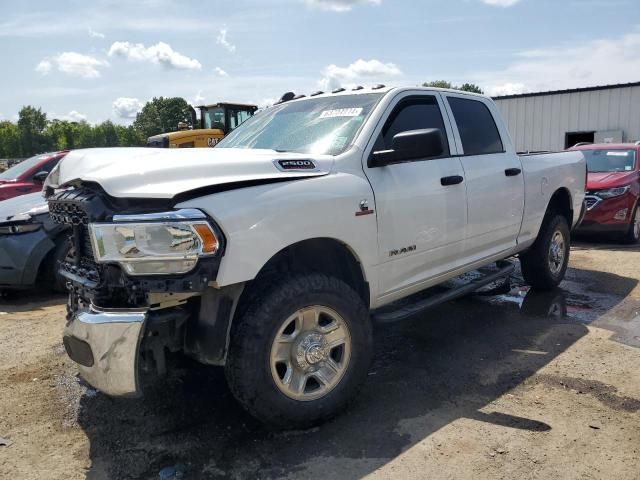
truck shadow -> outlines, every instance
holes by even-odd
[[[101,394],[83,396],[78,421],[90,440],[91,468],[86,478],[156,478],[163,468],[177,465],[184,478],[274,478],[285,476],[312,478],[359,478],[374,471],[444,426],[460,418],[468,418],[509,428],[522,429],[541,435],[554,427],[536,418],[527,418],[494,411],[487,405],[517,387],[522,388],[522,382],[560,355],[588,332],[586,324],[623,299],[622,288],[629,293],[638,281],[606,273],[572,270],[570,277],[590,276],[599,285],[618,284],[616,294],[601,293],[610,300],[604,307],[583,308],[587,297],[570,278],[569,289],[541,294],[516,285],[508,294],[495,297],[470,297],[446,304],[405,322],[377,327],[375,331],[375,358],[361,395],[348,411],[331,422],[307,431],[273,432],[264,428],[240,408],[227,389],[221,369],[193,366],[140,400],[113,399]]]
[[[9,313],[32,312],[35,310],[41,310],[47,307],[66,304],[67,296],[63,294],[56,293],[40,290],[33,289],[27,290],[6,291],[0,292],[0,311]]]

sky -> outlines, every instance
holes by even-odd
[[[264,106],[275,102],[284,92],[307,93],[344,86],[382,84],[409,86],[442,79],[457,83],[478,83],[490,96],[640,81],[640,0],[235,0],[231,1],[111,0],[46,0],[11,2],[4,0],[0,22],[0,56],[3,60],[0,78],[0,120],[15,120],[22,105],[40,106],[48,117],[97,123],[106,120],[128,125],[145,102],[156,96],[181,96],[194,105],[224,101],[249,102]]]

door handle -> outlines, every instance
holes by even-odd
[[[443,186],[447,186],[454,185],[462,183],[464,180],[463,176],[457,175],[452,175],[454,176],[449,176],[443,177],[440,179],[442,187]]]
[[[505,175],[508,176],[516,176],[520,174],[521,173],[521,169],[519,168],[507,168],[509,169],[505,169]]]

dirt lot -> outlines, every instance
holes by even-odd
[[[187,370],[143,400],[114,400],[79,384],[73,364],[66,358],[60,340],[64,319],[63,298],[31,293],[0,301],[0,435],[10,446],[0,446],[0,479],[205,478],[442,478],[639,479],[640,471],[640,248],[581,244],[573,248],[570,271],[561,291],[545,295],[527,291],[516,278],[511,293],[495,297],[473,297],[453,302],[404,323],[376,329],[376,357],[362,395],[346,414],[323,426],[304,432],[269,433],[240,409],[228,392],[220,369],[203,367]]]

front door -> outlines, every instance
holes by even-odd
[[[375,142],[369,152],[391,149],[392,139],[398,133],[411,130],[438,128],[442,133],[444,148],[443,154],[436,158],[424,158],[373,168],[365,165],[365,171],[374,190],[378,222],[379,250],[379,260],[381,264],[380,289],[382,296],[388,296],[419,285],[429,278],[459,265],[465,236],[467,206],[463,171],[460,159],[453,155],[455,147],[449,122],[444,120],[442,100],[439,94],[412,94],[408,92],[398,97],[389,107],[387,119],[374,133]]]

